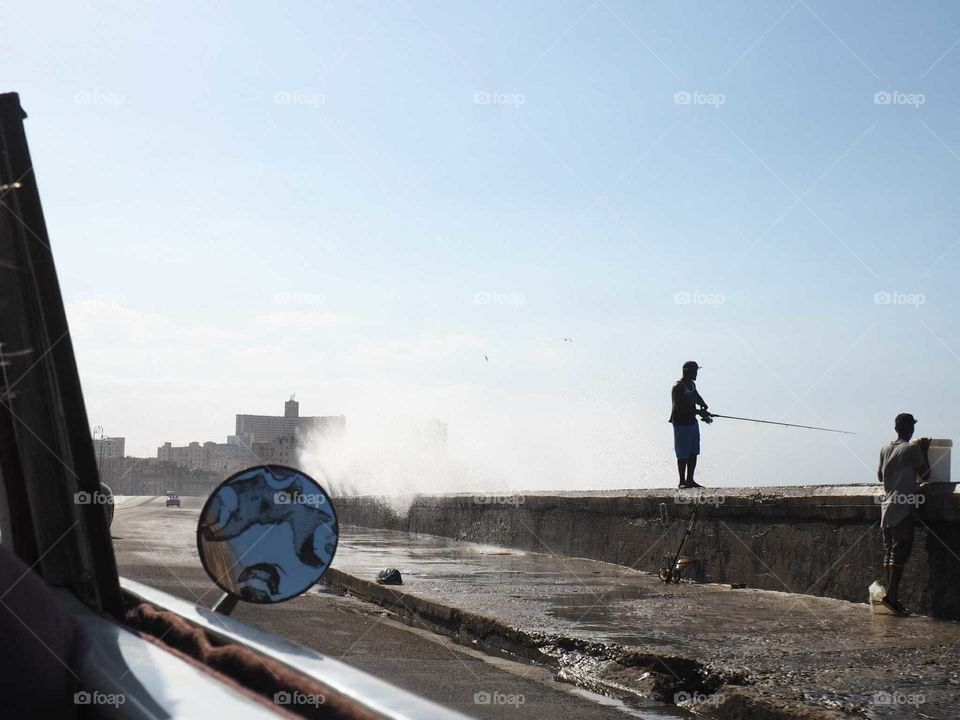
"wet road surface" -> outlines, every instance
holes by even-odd
[[[907,618],[871,614],[868,606],[826,598],[689,583],[668,586],[651,576],[617,565],[474,544],[441,537],[345,526],[334,567],[370,581],[384,567],[397,567],[404,576],[403,592],[501,620],[522,630],[639,649],[647,652],[695,659],[715,670],[743,674],[750,684],[777,696],[878,718],[960,718],[960,623],[916,616]]]
[[[238,605],[233,617],[270,631],[352,665],[410,691],[474,717],[568,718],[579,719],[639,717],[653,719],[688,716],[678,711],[649,704],[626,706],[617,701],[584,691],[571,684],[556,682],[547,668],[491,657],[428,631],[397,622],[377,606],[316,588],[303,596],[275,606]],[[200,605],[210,607],[221,595],[200,566],[194,535],[202,498],[182,498],[183,508],[164,508],[164,498],[120,497],[111,531],[120,574]],[[352,547],[362,545],[366,536],[348,530],[346,541]],[[338,551],[334,567],[342,560]]]

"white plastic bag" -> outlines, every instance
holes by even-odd
[[[872,612],[877,613],[884,613],[889,612],[888,608],[881,603],[886,594],[886,589],[879,581],[875,581],[868,587],[868,599]]]

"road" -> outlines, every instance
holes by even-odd
[[[285,637],[443,705],[478,718],[521,717],[582,719],[639,717],[651,720],[688,715],[664,706],[628,707],[617,701],[554,680],[550,669],[487,655],[430,632],[395,621],[378,607],[328,590],[316,589],[290,601],[274,606],[239,605],[233,617]],[[163,497],[121,497],[111,529],[120,574],[200,605],[211,606],[220,594],[203,570],[198,557],[195,539],[196,522],[203,498],[182,498],[183,508],[165,508]],[[478,702],[485,694],[505,701],[500,704]]]

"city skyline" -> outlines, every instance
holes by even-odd
[[[345,428],[345,415],[325,416],[299,416],[299,403],[291,395],[284,405],[285,414],[281,415],[235,413],[235,432],[224,435],[227,443],[219,443],[214,440],[190,440],[179,446],[175,446],[173,442],[165,440],[155,446],[158,459],[162,459],[159,453],[165,448],[173,447],[202,446],[216,444],[244,444],[248,446],[255,442],[268,442],[289,435],[305,437],[312,432],[342,432]],[[98,457],[124,457],[124,451],[127,435],[108,435],[102,426],[98,425],[93,428],[92,433],[95,446],[104,448],[98,453]],[[244,423],[252,420],[271,421],[288,420],[287,424],[281,423],[265,436],[256,436],[252,433],[243,433]],[[293,418],[293,423],[288,422]]]

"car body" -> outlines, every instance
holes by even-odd
[[[165,502],[165,507],[174,507],[181,508],[181,501],[179,497],[175,495],[168,495]]]

